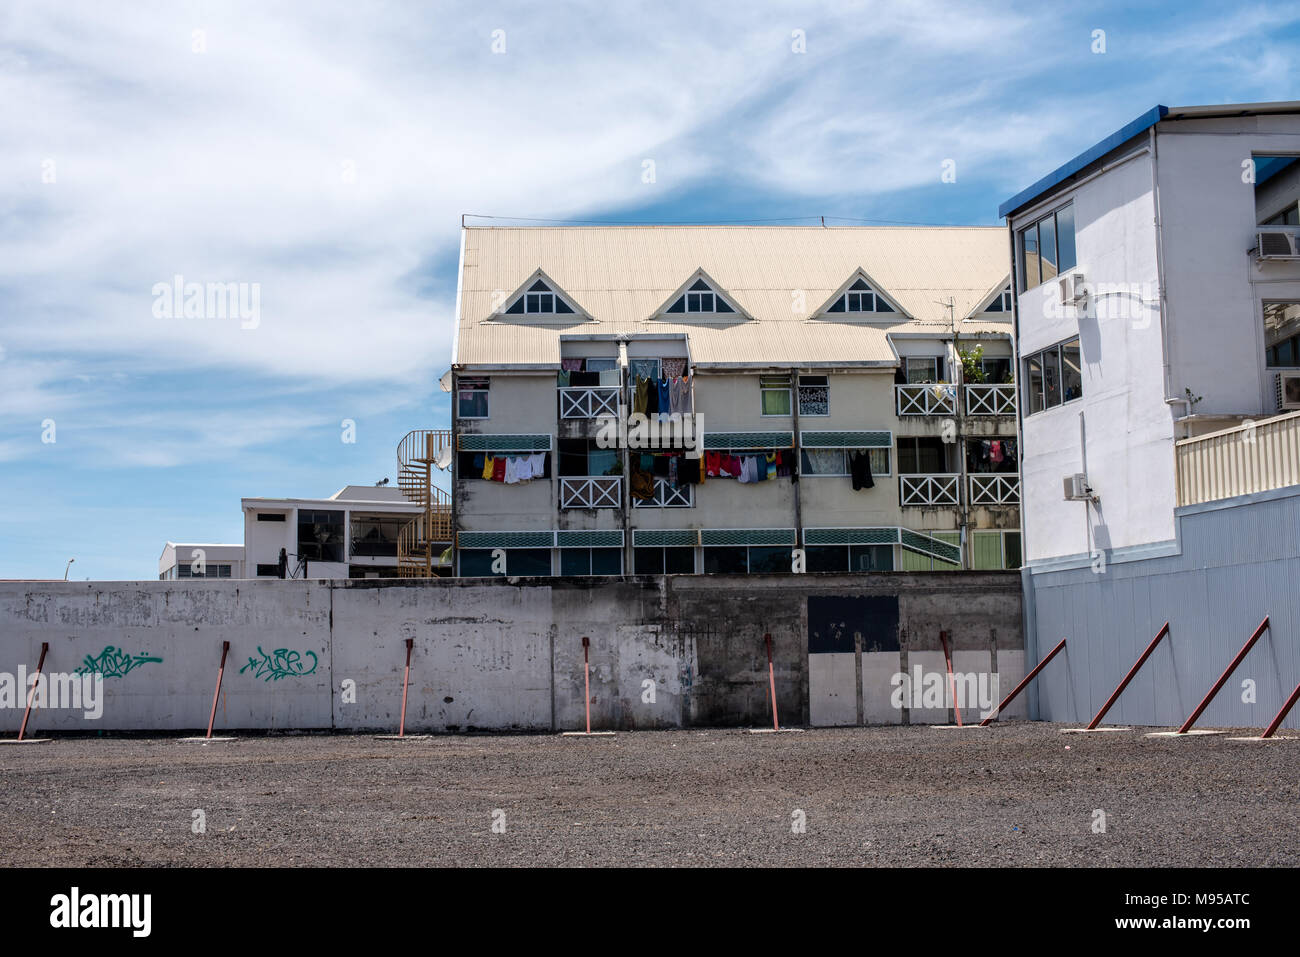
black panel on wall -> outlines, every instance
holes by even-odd
[[[854,632],[863,634],[863,652],[899,651],[898,635],[899,607],[897,596],[809,596],[808,601],[808,648],[810,654],[825,653],[854,653]]]

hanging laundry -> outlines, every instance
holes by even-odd
[[[668,479],[671,485],[675,488],[679,486],[679,456],[668,456],[669,474]]]
[[[654,499],[655,483],[654,477],[650,473],[635,469],[632,474],[629,486],[631,496],[640,501],[647,501]]]
[[[490,454],[486,456],[481,472],[483,480],[492,480],[494,473],[494,457]]]
[[[705,463],[706,474],[710,477],[718,477],[721,473],[721,455],[717,452],[704,452],[703,456]]]
[[[690,381],[688,377],[678,377],[671,380],[670,393],[671,412],[684,414],[690,412]]]
[[[654,380],[646,379],[646,401],[645,412],[647,416],[656,415],[660,412],[658,383]]]
[[[669,379],[684,376],[686,367],[686,359],[682,357],[676,358],[663,358],[660,362],[662,375]]]
[[[570,386],[570,372],[567,370],[563,370],[558,373],[557,377],[558,387],[563,388]]]
[[[670,414],[672,410],[671,397],[671,388],[669,380],[665,379],[660,379],[656,384],[658,395],[658,410],[661,415],[665,415]]]
[[[850,456],[850,468],[852,488],[856,491],[861,489],[874,487],[874,480],[871,468],[869,451],[854,451]]]
[[[561,358],[561,369],[568,372],[581,371],[584,361],[582,358]]]
[[[645,414],[647,409],[648,399],[648,380],[639,376],[635,381],[633,392],[632,409],[633,413]]]
[[[491,479],[497,482],[504,482],[506,473],[507,461],[505,457],[499,456],[493,458],[493,472]]]
[[[471,460],[471,473],[477,476],[481,476],[485,469],[485,453],[476,453]]]
[[[515,456],[511,456],[506,459],[505,477],[504,478],[505,484],[517,484],[519,481],[519,457]]]
[[[597,372],[574,371],[570,373],[570,382],[572,387],[595,387],[601,385],[601,373]]]
[[[990,461],[996,464],[1002,462],[1004,457],[1003,455],[1002,444],[1000,441],[992,441],[990,444],[989,455]]]

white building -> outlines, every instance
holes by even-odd
[[[245,527],[245,552],[248,577],[280,577],[280,554],[283,549],[286,559],[285,578],[363,578],[396,577],[398,540],[401,529],[424,512],[421,506],[410,502],[397,487],[348,486],[326,499],[302,499],[242,498]]]
[[[239,544],[227,544],[175,543],[167,541],[159,560],[159,580],[168,580],[195,578],[245,578],[244,546]]]
[[[349,485],[327,498],[242,498],[245,531],[243,544],[185,544],[166,542],[159,564],[160,580],[199,578],[281,578],[280,555],[285,554],[283,577],[323,579],[396,577],[398,544],[400,532],[425,512],[422,505],[410,502],[399,488]]]
[[[1066,655],[1045,669],[1035,691],[1042,699],[1037,715],[1050,720],[1085,720],[1106,698],[1166,621],[1168,634],[1108,719],[1128,724],[1181,724],[1251,634],[1263,636],[1242,661],[1239,679],[1250,678],[1251,695],[1223,693],[1203,716],[1209,726],[1264,727],[1300,678],[1300,608],[1293,600],[1300,562],[1300,410],[1300,353],[1300,102],[1152,109],[1002,205],[1014,251],[1027,651],[1032,662],[1065,637]]]
[[[1277,414],[1279,375],[1300,365],[1300,258],[1295,254],[1300,174],[1300,104],[1280,103],[1151,110],[1002,205],[1011,233],[1017,276],[1017,341],[1020,364],[1024,547],[1026,564],[1142,553],[1173,543],[1178,496],[1174,441]],[[1088,504],[1063,498],[1064,477],[1082,472],[1098,501]],[[1284,256],[1258,250],[1260,234],[1283,243]]]

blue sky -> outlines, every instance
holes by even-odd
[[[59,577],[70,557],[75,579],[154,578],[163,541],[242,541],[241,496],[321,496],[395,475],[395,445],[408,430],[446,425],[449,408],[436,382],[449,363],[460,214],[590,221],[691,222],[778,220],[996,224],[998,203],[1152,106],[1300,99],[1294,63],[1300,46],[1300,8],[1295,5],[958,3],[465,3],[17,2],[0,11],[0,577]],[[185,281],[258,284],[256,327],[235,318],[158,316],[156,284]],[[356,422],[356,443],[342,442],[344,419]],[[941,181],[944,160],[955,162],[956,182]],[[654,161],[654,183],[643,182],[643,161]]]

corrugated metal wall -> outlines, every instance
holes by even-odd
[[[1172,630],[1106,717],[1106,724],[1177,726],[1185,720],[1263,618],[1269,616],[1272,623],[1199,721],[1197,727],[1265,727],[1300,679],[1300,486],[1252,497],[1251,502],[1217,503],[1180,510],[1181,555],[1110,564],[1101,575],[1088,568],[1025,575],[1036,634],[1031,636],[1032,661],[1065,636],[1067,650],[1038,677],[1038,717],[1050,721],[1086,722],[1097,711],[1166,619]],[[1255,703],[1242,701],[1244,679],[1255,681]],[[1300,728],[1299,706],[1282,727]]]

